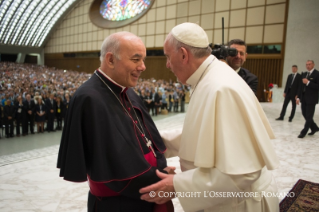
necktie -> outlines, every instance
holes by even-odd
[[[310,72],[308,71],[306,76],[307,80],[310,74]],[[306,85],[302,85],[305,87],[303,87],[303,91],[304,93],[306,89]]]
[[[289,87],[291,87],[294,81],[295,75],[297,74],[292,74],[292,79],[291,86]]]

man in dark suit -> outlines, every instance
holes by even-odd
[[[48,119],[47,126],[47,130],[48,132],[52,131],[56,131],[54,129],[54,123],[56,107],[56,101],[54,99],[54,95],[55,94],[51,93],[49,98],[45,101],[45,104],[47,108]]]
[[[6,105],[4,107],[4,112],[5,128],[6,136],[7,138],[12,137],[14,137],[13,133],[14,129],[14,125],[13,123],[15,116],[15,107],[11,104],[11,100],[9,99],[6,100]]]
[[[286,114],[286,109],[290,101],[292,102],[292,109],[291,114],[289,118],[289,122],[291,122],[294,116],[296,108],[296,98],[298,94],[300,83],[301,85],[301,76],[298,72],[297,74],[298,69],[297,65],[293,65],[292,68],[292,74],[288,75],[283,95],[285,99],[284,98],[284,103],[281,112],[280,117],[275,120],[284,120],[285,112]]]
[[[238,52],[236,56],[233,57],[229,56],[226,59],[226,61],[230,67],[232,67],[243,79],[249,86],[256,95],[258,84],[258,78],[248,70],[241,67],[244,63],[246,59],[247,55],[247,51],[246,53],[247,48],[246,43],[242,40],[238,39],[234,39],[228,42],[228,47],[237,49]]]
[[[15,103],[15,110],[16,117],[15,115],[16,123],[16,134],[19,138],[20,134],[20,126],[22,123],[22,134],[24,134],[23,129],[23,125],[26,121],[26,114],[25,108],[23,104],[22,96],[20,95],[19,95]]]
[[[298,96],[296,102],[299,106],[299,102],[301,102],[302,115],[303,115],[306,121],[306,122],[303,129],[300,133],[298,137],[299,138],[304,138],[307,133],[310,127],[311,131],[308,135],[313,135],[317,132],[319,131],[319,127],[317,125],[314,121],[313,118],[315,111],[316,104],[318,103],[319,80],[319,71],[315,69],[314,68],[314,61],[310,60],[308,60],[306,64],[306,67],[308,71],[302,74],[302,83],[299,89]]]
[[[157,116],[159,112],[159,108],[161,107],[161,97],[159,95],[158,91],[155,91],[155,89],[152,89],[153,99],[154,106],[153,107],[153,114],[155,114]]]
[[[31,99],[31,95],[29,94],[26,95],[26,99],[23,103],[25,110],[26,111],[27,111],[26,119],[23,124],[23,135],[27,135],[28,133],[28,126],[30,122],[30,130],[31,134],[34,134],[34,120],[35,108],[35,104],[33,100]]]

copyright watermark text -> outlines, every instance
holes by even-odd
[[[276,197],[280,198],[289,197],[294,197],[296,193],[292,192],[267,192],[263,191],[259,192],[218,192],[214,191],[194,192],[167,192],[162,191],[158,192],[158,197],[162,198],[166,198],[168,197],[172,198],[177,197],[196,198],[200,197],[213,198],[232,198],[236,197],[243,198],[264,197]],[[149,194],[152,198],[156,196],[156,192],[152,191]]]

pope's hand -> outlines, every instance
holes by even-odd
[[[173,179],[174,175],[166,174],[162,173],[157,170],[156,169],[156,173],[158,177],[163,180],[156,183],[146,187],[142,188],[139,192],[143,194],[140,199],[150,202],[154,202],[158,204],[163,204],[175,197],[175,190],[173,184]]]

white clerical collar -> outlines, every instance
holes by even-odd
[[[206,58],[206,59],[192,75],[187,79],[186,83],[192,86],[194,86],[198,81],[201,77],[203,73],[208,67],[215,58],[213,55],[210,55],[210,56]]]
[[[241,67],[240,67],[234,71],[238,72],[236,73],[239,73]]]
[[[98,71],[102,74],[110,81],[123,89],[122,90],[121,92],[123,92],[124,91],[126,87],[123,86],[119,84],[113,80],[107,75],[99,68]]]

